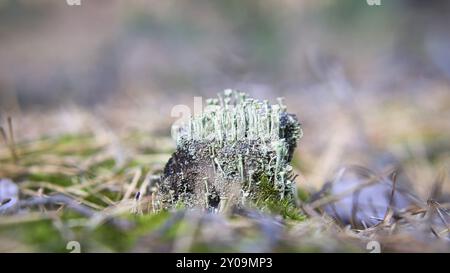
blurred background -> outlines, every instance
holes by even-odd
[[[142,130],[157,135],[170,135],[170,124],[177,118],[170,116],[172,107],[179,104],[193,105],[193,96],[211,97],[225,88],[234,88],[249,92],[254,97],[273,100],[280,96],[285,97],[289,110],[297,114],[304,127],[304,137],[300,143],[295,163],[300,175],[298,182],[306,187],[319,188],[341,165],[360,164],[378,172],[393,166],[401,166],[416,185],[417,191],[426,194],[437,175],[449,173],[450,143],[450,50],[450,1],[381,0],[381,6],[369,6],[365,0],[292,0],[168,1],[81,0],[81,6],[70,6],[63,0],[0,0],[0,119],[3,124],[8,116],[13,116],[18,139],[24,140],[64,132],[79,132],[101,124],[117,134],[129,130]]]

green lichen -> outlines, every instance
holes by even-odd
[[[250,98],[244,93],[233,90],[226,90],[215,99],[209,99],[202,114],[194,117],[184,124],[173,128],[173,136],[177,144],[177,149],[165,167],[158,194],[158,204],[163,208],[171,207],[180,202],[184,203],[186,207],[201,207],[213,210],[221,210],[229,205],[245,206],[251,204],[260,203],[262,187],[261,177],[265,177],[272,190],[270,195],[276,200],[292,203],[294,199],[295,184],[293,180],[292,167],[290,163],[297,141],[302,135],[301,127],[295,116],[286,112],[286,107],[280,99],[277,104],[272,105],[267,101],[261,101]]]

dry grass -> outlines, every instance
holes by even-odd
[[[210,214],[197,211],[187,211],[182,208],[168,212],[156,212],[152,203],[154,187],[162,168],[174,149],[174,145],[169,137],[157,132],[163,125],[139,126],[138,117],[151,115],[141,109],[118,109],[109,119],[114,120],[135,116],[132,126],[117,128],[114,123],[80,110],[73,110],[58,124],[54,121],[59,112],[37,119],[35,115],[22,114],[18,122],[9,119],[2,124],[2,144],[0,148],[0,178],[9,178],[17,184],[20,190],[19,212],[0,216],[0,251],[67,251],[66,243],[73,240],[81,242],[82,251],[144,251],[175,252],[196,251],[227,251],[250,252],[288,251],[297,252],[368,252],[368,243],[375,240],[380,243],[382,252],[414,252],[449,251],[449,200],[444,196],[448,189],[449,147],[437,140],[449,138],[449,125],[445,115],[449,110],[449,95],[438,91],[425,100],[431,108],[440,109],[437,114],[425,109],[419,114],[404,105],[410,103],[403,97],[388,102],[364,97],[355,104],[344,104],[344,108],[358,106],[349,111],[322,105],[316,109],[309,109],[306,103],[291,99],[290,104],[301,104],[299,116],[304,122],[305,136],[294,160],[298,175],[299,201],[296,213],[307,216],[294,219],[288,215],[278,215],[252,210],[232,210],[224,214]],[[384,216],[376,226],[346,225],[324,213],[323,208],[380,181],[390,181],[392,186],[391,197]],[[355,162],[368,167],[366,178],[357,187],[338,195],[310,198],[324,182],[329,181],[343,168],[351,169]],[[408,177],[413,186],[408,189],[416,198],[414,203],[399,210],[393,210],[392,197],[397,190],[397,176]],[[374,162],[383,157],[379,151],[389,151],[397,160],[395,164],[386,163],[378,165]],[[74,127],[49,134],[49,130],[66,126],[72,121]],[[52,128],[44,128],[45,124],[52,124]],[[332,116],[332,122],[325,122]]]

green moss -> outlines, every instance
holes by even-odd
[[[99,241],[113,250],[121,252],[126,251],[130,251],[133,246],[134,246],[140,237],[150,234],[165,222],[170,216],[170,212],[162,211],[157,213],[137,216],[133,215],[129,215],[126,219],[132,222],[135,226],[133,229],[125,231],[119,230],[109,225],[102,225],[95,230],[93,235],[95,240]]]
[[[116,161],[112,158],[110,158],[105,160],[104,160],[95,164],[90,167],[89,171],[95,173],[102,170],[103,169],[109,170],[113,169],[116,165]]]
[[[297,188],[297,196],[300,201],[304,202],[308,202],[310,199],[310,193],[305,190],[301,188]]]
[[[56,144],[62,145],[73,144],[78,144],[83,141],[86,141],[92,139],[92,135],[88,134],[63,134],[56,139]]]
[[[35,251],[40,252],[66,252],[66,247],[65,249],[67,243],[53,224],[51,220],[41,220],[32,222],[9,226],[1,229],[2,234],[8,234],[10,238],[15,238],[22,242],[27,244],[32,247]]]
[[[36,173],[30,173],[27,178],[32,181],[41,182],[47,182],[58,185],[63,186],[70,186],[73,184],[72,181],[72,177],[62,174],[56,174]]]
[[[294,204],[294,200],[287,198],[280,198],[279,193],[274,187],[273,183],[269,180],[267,176],[263,175],[260,177],[260,181],[258,185],[258,189],[254,203],[254,205],[260,209],[271,213],[280,215],[287,219],[302,221],[306,219],[306,218]]]

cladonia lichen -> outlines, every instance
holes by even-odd
[[[266,189],[270,187],[270,198],[291,202],[293,198],[295,187],[292,170],[290,163],[297,141],[302,135],[300,124],[295,116],[286,112],[286,107],[281,99],[275,104],[250,98],[245,93],[227,89],[216,98],[207,100],[207,104],[202,114],[190,118],[185,124],[173,128],[172,133],[177,145],[177,149],[164,168],[157,196],[157,203],[162,209],[180,204],[186,207],[199,207],[211,210],[221,210],[229,205],[243,206],[262,202],[257,198],[268,198]]]

